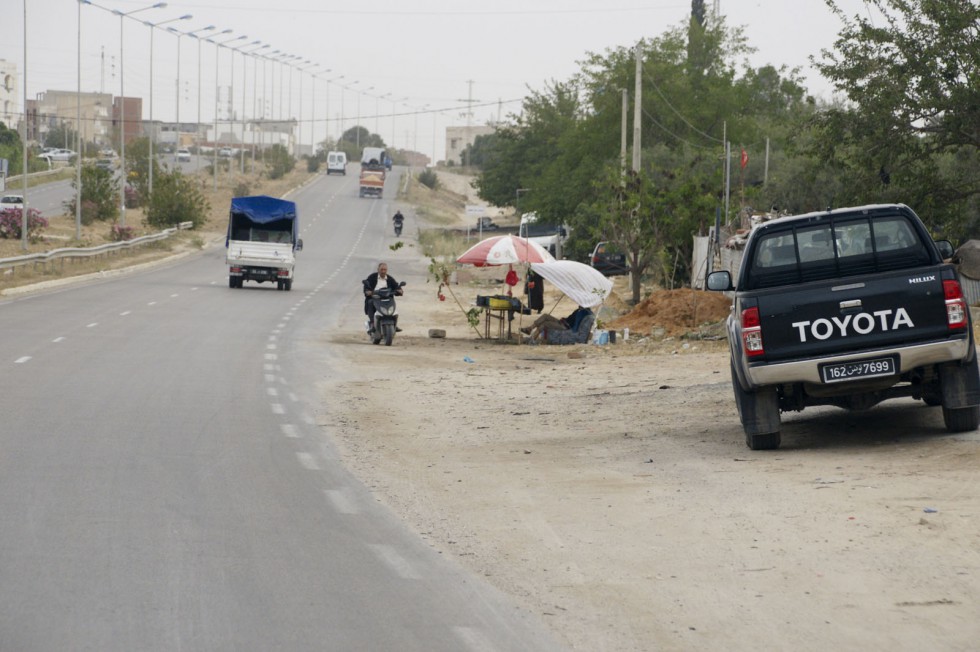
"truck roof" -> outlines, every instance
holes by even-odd
[[[253,222],[260,224],[281,220],[295,220],[297,215],[295,202],[263,195],[259,196],[236,197],[231,200],[231,212],[245,215]]]

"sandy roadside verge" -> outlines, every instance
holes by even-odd
[[[527,347],[480,341],[451,302],[439,302],[415,250],[409,246],[390,257],[393,274],[411,281],[399,306],[405,327],[392,348],[367,344],[356,315],[326,342],[347,361],[348,376],[327,381],[320,389],[332,406],[322,422],[351,469],[430,544],[505,591],[541,618],[575,650],[974,649],[980,632],[975,616],[980,590],[980,434],[946,434],[939,411],[911,401],[895,401],[861,414],[819,408],[785,417],[783,449],[761,454],[745,448],[731,393],[725,343],[641,340],[607,346]],[[465,303],[483,289],[453,288]],[[425,333],[432,327],[447,329],[447,339],[429,339]]]

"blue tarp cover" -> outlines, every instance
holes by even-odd
[[[262,195],[264,196],[235,197],[231,202],[231,213],[240,213],[245,215],[253,222],[257,224],[263,224],[284,219],[296,220],[296,206],[294,202],[279,199]]]

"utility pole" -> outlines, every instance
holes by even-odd
[[[456,100],[467,103],[467,110],[465,114],[467,119],[464,141],[464,148],[461,157],[461,162],[464,168],[468,163],[466,155],[467,148],[470,144],[470,138],[472,118],[473,114],[472,109],[472,105],[480,100],[474,100],[472,96],[473,84],[476,83],[472,80],[468,80],[467,83],[469,88],[468,93],[468,98],[464,100]]]
[[[621,89],[622,95],[621,135],[621,148],[620,152],[621,170],[624,173],[626,169],[627,145],[628,117],[628,89]]]
[[[640,166],[641,136],[642,98],[642,46],[638,43],[635,49],[635,85],[633,139],[632,168],[633,172],[639,172]]]

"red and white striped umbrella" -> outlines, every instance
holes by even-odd
[[[462,264],[471,264],[479,267],[519,263],[538,263],[551,262],[555,260],[549,252],[535,242],[512,235],[502,235],[488,238],[476,244],[458,257],[456,262]]]

